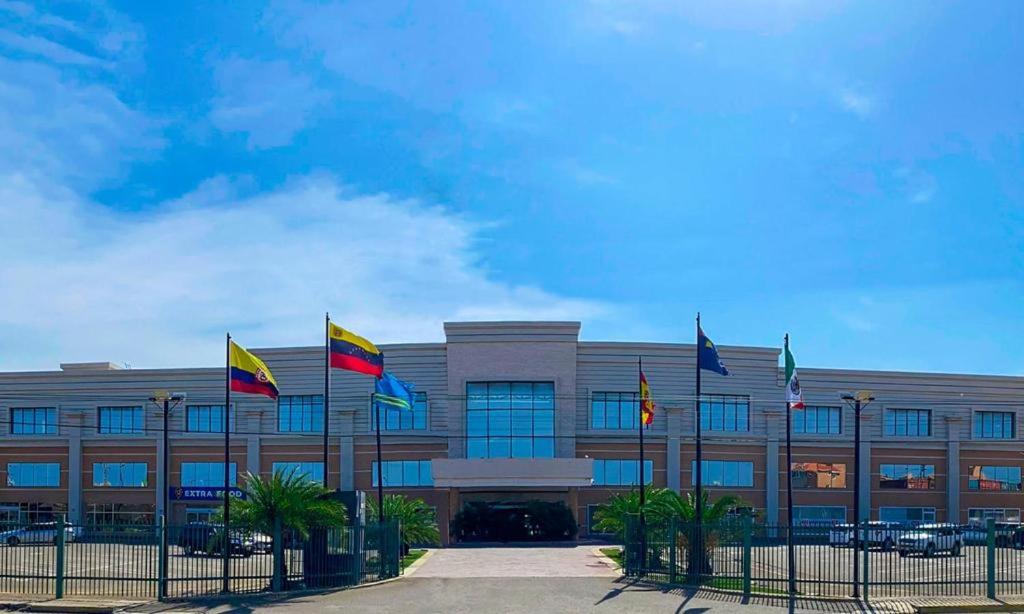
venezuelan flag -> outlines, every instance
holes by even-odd
[[[374,376],[380,378],[383,373],[383,354],[376,346],[364,338],[331,323],[329,330],[329,346],[330,367],[349,370]]]
[[[641,416],[642,424],[649,426],[652,424],[654,417],[655,405],[650,395],[650,389],[645,375],[641,370],[640,376]]]
[[[263,361],[232,341],[229,341],[230,363],[230,386],[232,391],[254,394],[260,394],[276,399],[279,394],[276,382],[269,369]]]

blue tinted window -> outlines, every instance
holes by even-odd
[[[376,411],[380,411],[380,426],[382,431],[393,430],[426,430],[428,422],[427,417],[428,407],[427,396],[425,392],[416,392],[413,406],[411,410],[402,409],[387,405],[381,405],[377,403],[372,403],[370,419],[370,429],[375,430],[377,423]]]
[[[188,405],[186,408],[186,431],[191,432],[224,433],[224,407],[221,403],[220,405]],[[234,416],[229,414],[230,423],[229,428],[234,431]]]
[[[979,411],[974,413],[973,426],[973,437],[981,439],[1013,439],[1015,436],[1015,412],[1008,412]]]
[[[48,435],[57,434],[57,408],[10,408],[10,433],[15,434]]]
[[[476,382],[467,384],[466,416],[467,458],[545,458],[554,456],[554,385],[548,382]]]
[[[323,432],[323,423],[324,411],[322,395],[292,395],[279,397],[278,410],[278,431],[283,432]]]
[[[384,461],[384,481],[383,486],[387,488],[392,487],[421,487],[433,485],[431,474],[431,460],[402,460],[400,461]],[[377,487],[379,472],[377,461],[372,462],[372,486]]]
[[[886,413],[885,426],[885,435],[899,437],[926,437],[931,435],[931,411],[926,409],[888,409]]]
[[[591,429],[620,430],[633,430],[638,428],[639,414],[639,404],[637,392],[594,392],[591,398]]]
[[[41,487],[60,487],[60,463],[8,463],[7,486],[20,488]]]
[[[224,462],[182,462],[181,467],[181,486],[191,486],[224,487]],[[236,463],[232,462],[229,467],[230,486],[237,486],[237,472]]]
[[[279,474],[285,477],[293,476],[302,478],[308,481],[322,483],[324,482],[324,473],[323,462],[274,462],[272,466],[273,473]]]
[[[144,433],[144,415],[142,407],[99,407],[98,412],[98,432],[106,434],[139,434]]]
[[[792,414],[793,432],[799,434],[840,434],[841,416],[841,408],[832,406],[807,406],[803,409],[793,409]]]
[[[743,396],[721,395],[702,395],[701,406],[701,429],[707,431],[746,432],[750,430],[749,419],[749,397]]]
[[[1021,492],[1022,488],[1021,478],[1022,474],[1020,466],[970,466],[969,471],[969,490],[1008,492]]]
[[[593,461],[594,473],[593,484],[599,486],[605,485],[612,486],[635,486],[639,484],[639,460],[625,459],[596,459]],[[644,460],[644,483],[650,485],[653,481],[653,461]]]
[[[753,463],[748,461],[704,460],[702,464],[702,482],[704,486],[723,487],[753,487]],[[696,484],[696,462],[691,460],[691,486]]]
[[[127,463],[93,463],[93,486],[98,487],[146,487],[148,483],[148,468],[147,463],[139,462],[131,462]]]

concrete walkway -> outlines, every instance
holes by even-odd
[[[466,547],[447,548],[435,551],[413,575],[418,578],[476,578],[513,577],[602,577],[611,578],[619,575],[606,559],[594,553],[594,546],[573,546],[569,547]]]

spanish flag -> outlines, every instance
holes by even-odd
[[[640,373],[641,412],[641,420],[644,425],[649,426],[652,424],[654,417],[655,405],[650,395],[650,389],[646,377],[642,371]]]
[[[262,360],[232,341],[229,341],[230,390],[238,392],[263,395],[276,399],[279,394],[276,382],[269,369]]]
[[[330,322],[329,331],[329,354],[331,367],[353,371],[370,375],[380,378],[383,373],[383,354],[376,346],[366,339]]]

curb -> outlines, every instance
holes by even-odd
[[[28,612],[46,612],[66,614],[112,614],[118,611],[142,605],[147,602],[134,601],[99,602],[78,601],[54,600],[26,603],[18,610]]]
[[[433,556],[437,549],[427,549],[423,555],[421,556],[402,572],[401,577],[410,577],[416,573],[420,567],[424,564],[426,560]]]
[[[601,547],[596,547],[592,549],[592,553],[600,560],[610,567],[614,571],[620,571],[622,568],[618,563],[606,555],[601,551]]]
[[[965,613],[998,612],[1020,612],[1024,611],[1024,604],[1014,604],[1002,603],[971,604],[959,605],[926,605],[914,606],[916,612],[924,614],[942,614]]]

